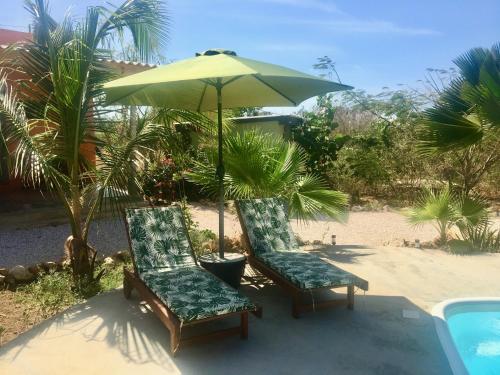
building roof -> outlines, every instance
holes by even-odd
[[[8,45],[14,43],[26,41],[28,41],[32,39],[32,34],[28,32],[23,32],[6,29],[0,28],[0,45],[4,48]]]
[[[124,76],[133,74],[149,69],[154,68],[158,65],[152,64],[137,62],[123,60],[109,59],[104,60],[104,62],[114,69],[120,74]],[[0,28],[0,49],[6,49],[10,45],[14,43],[26,42],[32,40],[32,34],[28,32],[23,32],[12,30]]]
[[[157,67],[157,65],[155,64],[144,63],[131,61],[111,59],[107,59],[103,61],[113,69],[117,70],[120,75],[125,76],[137,73]]]
[[[295,115],[259,115],[261,116],[238,117],[232,119],[235,123],[240,124],[248,124],[260,122],[276,121],[283,125],[287,125],[294,126],[299,125],[303,123],[303,118],[299,116]]]

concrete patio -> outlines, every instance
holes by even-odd
[[[264,318],[259,320],[252,316],[250,320],[250,334],[247,342],[234,337],[183,348],[175,358],[169,356],[169,334],[158,319],[145,307],[139,305],[137,295],[130,300],[124,299],[120,290],[96,297],[45,322],[10,342],[0,349],[0,373],[5,374],[176,374],[405,374],[450,374],[450,370],[434,329],[433,321],[427,311],[436,301],[460,296],[498,294],[498,288],[494,283],[500,263],[500,254],[471,257],[456,257],[439,251],[396,248],[365,248],[353,246],[338,247],[316,251],[319,256],[332,260],[337,264],[370,280],[371,291],[365,295],[357,295],[355,310],[337,309],[305,314],[297,320],[290,316],[290,301],[277,286],[267,283],[259,289],[251,285],[244,285],[243,291],[264,307]],[[210,329],[209,324],[196,329]],[[482,272],[472,271],[481,266]],[[468,272],[465,282],[463,272]]]

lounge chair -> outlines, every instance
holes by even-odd
[[[221,337],[239,333],[242,339],[246,339],[248,335],[248,312],[253,312],[259,315],[262,311],[247,298],[215,276],[198,265],[193,252],[181,209],[177,206],[129,209],[125,210],[125,220],[134,269],[132,273],[124,267],[124,293],[126,298],[130,298],[132,289],[136,289],[142,299],[146,301],[170,332],[170,351],[175,355],[180,345],[205,339]],[[181,339],[181,328],[217,319],[223,319],[234,315],[240,315],[240,326],[199,336]]]
[[[287,208],[283,201],[277,198],[267,198],[263,199],[254,199],[240,200],[236,202],[237,211],[245,238],[249,245],[250,253],[247,259],[251,266],[280,286],[292,296],[292,315],[298,319],[300,312],[339,305],[347,305],[348,309],[353,309],[354,303],[354,288],[357,287],[363,290],[368,290],[368,282],[327,262],[312,254],[300,250],[288,220]],[[302,299],[309,296],[313,296],[313,292],[323,289],[329,289],[347,286],[347,300],[331,299],[326,301],[314,303],[314,296],[312,303],[303,303]]]

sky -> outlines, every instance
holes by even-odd
[[[497,17],[500,12],[500,0],[263,0],[167,0],[166,4],[169,13],[170,39],[163,54],[171,61],[192,57],[195,53],[211,48],[223,48],[236,51],[237,55],[282,65],[316,75],[312,67],[319,57],[327,55],[333,59],[343,82],[375,94],[385,87],[395,87],[399,84],[417,85],[417,81],[424,78],[426,68],[450,68],[454,58],[475,46],[490,47],[500,40],[500,28]],[[0,0],[0,27],[26,31],[30,17],[23,8],[23,0]],[[87,5],[104,5],[104,0],[50,0],[53,17],[60,19],[68,9],[76,16],[82,15]],[[115,5],[120,1],[111,0]]]

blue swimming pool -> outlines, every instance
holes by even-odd
[[[435,315],[441,323],[437,323],[438,333],[452,368],[455,374],[486,375],[500,374],[500,299],[487,298],[487,299],[459,300],[449,301],[442,306]]]

